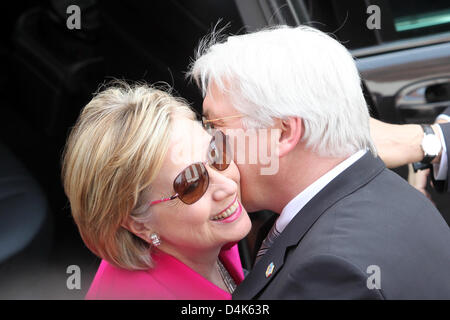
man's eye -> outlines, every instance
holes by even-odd
[[[208,121],[205,117],[202,117],[202,124],[204,129],[207,130],[211,130],[215,128],[213,123]]]

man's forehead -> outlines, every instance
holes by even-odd
[[[207,94],[204,99],[203,101],[202,110],[202,115],[207,118],[210,119],[216,116],[216,114],[214,110],[214,100],[210,94]]]
[[[228,96],[223,92],[222,88],[217,85],[214,81],[211,81],[208,86],[205,97],[203,101],[203,110],[202,115],[209,119],[216,118],[221,116],[227,111],[228,107],[231,107],[231,104],[229,103]]]
[[[222,95],[219,96],[215,95],[210,95],[208,94],[205,98],[203,102],[202,115],[207,119],[217,119],[225,117],[236,114],[237,112],[230,100],[226,96]]]

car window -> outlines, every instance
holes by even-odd
[[[389,4],[391,8],[396,32],[398,36],[404,38],[437,33],[450,30],[450,2],[446,0],[422,1],[424,0],[410,0],[406,6],[404,2],[390,0]]]
[[[333,33],[349,50],[389,45],[390,47],[399,42],[407,46],[413,47],[420,46],[418,42],[423,40],[424,44],[443,42],[448,40],[450,36],[450,0],[412,0],[408,1],[388,0],[368,1],[330,0],[302,1],[292,1],[294,5],[290,6],[294,14],[298,17],[297,22],[309,25],[328,33]],[[433,39],[429,40],[431,35]]]

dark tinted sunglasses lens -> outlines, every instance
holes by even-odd
[[[208,173],[205,167],[202,163],[196,163],[191,165],[185,169],[175,178],[173,188],[178,194],[179,199],[183,202],[187,204],[192,204],[199,200],[203,196],[206,191],[208,187],[209,182],[209,178]]]
[[[212,139],[210,144],[209,157],[212,166],[220,171],[226,170],[228,168],[232,158],[231,153],[231,149],[228,138],[221,130],[217,130]]]

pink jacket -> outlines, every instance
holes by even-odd
[[[115,267],[104,260],[101,263],[85,299],[92,300],[96,299],[107,300],[111,299],[115,300],[144,299],[169,300],[181,299],[186,300],[197,300],[201,299],[210,300],[230,300],[232,295],[218,287],[172,256],[159,251],[152,256],[156,266],[152,269],[141,271],[131,271]],[[219,256],[222,262],[229,272],[237,284],[241,283],[244,277],[237,246],[236,244],[227,250],[222,250]]]

